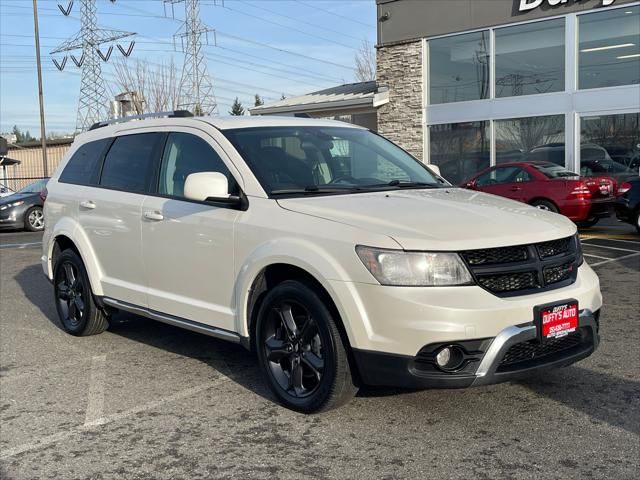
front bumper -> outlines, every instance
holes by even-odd
[[[436,368],[426,369],[419,355],[415,357],[354,349],[354,357],[362,383],[367,385],[412,388],[461,388],[498,383],[525,377],[534,371],[567,366],[587,357],[595,351],[599,344],[599,313],[585,309],[580,312],[578,329],[569,343],[569,337],[559,340],[565,342],[565,348],[544,348],[539,344],[536,326],[532,323],[507,327],[494,338],[471,341],[465,340],[462,345],[472,345],[478,350],[471,352],[470,357],[475,359],[457,372],[442,372]],[[514,353],[513,347],[524,351],[525,355]]]

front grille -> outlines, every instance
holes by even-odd
[[[526,246],[517,246],[515,247],[510,247],[486,249],[474,250],[464,252],[463,255],[469,264],[473,266],[480,265],[487,265],[511,262],[525,261],[528,257],[528,251]]]
[[[482,276],[477,279],[480,285],[489,290],[497,292],[509,292],[534,288],[538,288],[537,273],[535,272],[519,272],[517,273],[511,273],[507,274]]]
[[[537,249],[539,254],[541,258],[546,258],[562,254],[568,252],[569,250],[572,237],[565,238],[541,243],[537,245]]]
[[[533,244],[464,251],[460,253],[478,284],[487,290],[499,296],[520,295],[569,285],[575,281],[579,262],[579,250],[576,237],[567,237],[560,239]]]
[[[562,352],[569,353],[568,350],[577,348],[585,342],[585,337],[579,330],[560,338],[554,339],[541,343],[537,340],[531,340],[513,345],[505,354],[498,367],[498,371],[502,370],[511,369],[518,364],[529,362],[540,363],[544,357]]]
[[[549,285],[554,283],[561,282],[570,278],[573,272],[573,264],[571,263],[561,265],[552,267],[548,267],[544,268],[544,278],[545,284]]]

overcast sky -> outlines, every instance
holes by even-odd
[[[267,102],[279,99],[282,93],[291,96],[354,81],[354,56],[364,38],[375,44],[376,31],[375,0],[201,0],[201,20],[217,32],[208,36],[210,45],[205,48],[209,71],[212,76],[220,114],[227,114],[234,97],[238,96],[245,106],[252,106],[254,93],[260,94]],[[0,132],[8,131],[15,125],[39,137],[39,122],[35,52],[33,32],[32,0],[0,0]],[[46,121],[47,132],[70,132],[74,131],[80,84],[80,71],[69,58],[63,72],[59,72],[51,61],[52,57],[62,61],[63,54],[50,55],[51,51],[69,37],[77,33],[80,27],[80,0],[75,1],[70,16],[64,17],[56,5],[68,6],[69,0],[38,0]],[[179,31],[184,15],[184,4],[178,3],[172,8],[161,0],[97,0],[99,27],[137,32],[135,46],[129,62],[143,58],[154,64],[166,63],[172,58],[178,66],[182,66],[182,52],[174,50],[174,34]],[[104,80],[113,82],[113,61],[123,56],[115,48],[110,63],[103,64]],[[126,48],[129,41],[123,40],[120,44]]]

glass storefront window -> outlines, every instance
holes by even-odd
[[[529,117],[495,121],[496,149],[496,164],[521,161],[548,161],[565,167],[565,122],[564,115],[553,115],[551,116]]]
[[[454,185],[459,185],[477,173],[490,165],[490,130],[488,121],[436,125],[430,126],[430,162],[439,166],[442,176]]]
[[[640,113],[632,113],[630,114],[606,115],[582,117],[581,122],[580,143],[580,174],[584,176],[611,176],[620,181],[630,176],[639,174],[640,168]]]
[[[489,87],[490,73],[490,39],[489,30],[437,39],[429,41],[430,72],[429,76],[430,104],[436,104],[484,99],[489,98],[490,91]]]
[[[497,29],[495,33],[495,97],[506,97],[565,91],[565,20],[561,18],[553,20]]]
[[[640,6],[630,6],[597,13],[579,15],[579,88],[584,89],[640,84]]]

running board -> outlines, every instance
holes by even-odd
[[[124,302],[108,297],[103,297],[102,300],[106,305],[135,314],[139,315],[164,323],[220,339],[240,344],[243,338],[236,333],[197,322],[154,311],[149,309]]]

